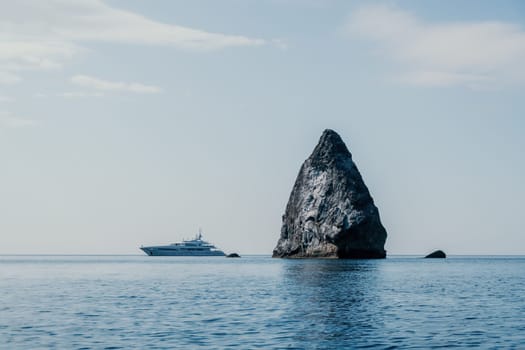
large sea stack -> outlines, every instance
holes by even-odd
[[[351,154],[338,134],[332,130],[325,130],[313,152],[301,167],[289,199],[283,219],[280,238],[273,252],[273,257],[292,258],[385,258],[386,254],[384,247],[387,234],[381,223],[378,210],[353,160]]]

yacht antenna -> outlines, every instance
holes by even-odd
[[[202,239],[202,228],[199,227],[198,239],[200,239],[198,240]]]

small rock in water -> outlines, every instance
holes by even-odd
[[[446,258],[446,254],[441,250],[437,250],[428,255],[424,257],[426,258]]]
[[[236,253],[232,253],[230,254],[229,254],[225,257],[230,258],[240,258],[240,255]]]

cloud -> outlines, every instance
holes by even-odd
[[[5,111],[0,111],[0,127],[9,128],[18,128],[33,127],[38,125],[38,121],[17,117],[16,117]]]
[[[13,101],[13,98],[8,96],[0,95],[0,103],[6,102],[10,102]]]
[[[392,59],[398,64],[401,71],[398,81],[409,84],[421,86],[445,86],[460,85],[477,88],[506,85],[506,84],[525,83],[525,31],[517,25],[511,23],[496,21],[434,23],[426,22],[409,12],[383,5],[372,5],[359,8],[351,14],[344,30],[354,38],[366,39],[375,44],[379,51],[387,60]]]
[[[0,84],[3,85],[9,85],[17,83],[22,79],[20,77],[14,74],[7,71],[4,71],[4,72],[0,70]]]
[[[101,42],[146,45],[165,45],[187,50],[207,51],[240,46],[258,46],[266,44],[265,40],[238,35],[231,35],[209,32],[177,25],[158,22],[132,12],[114,8],[99,0],[18,0],[3,3],[0,13],[0,83],[15,83],[21,79],[16,72],[23,70],[46,70],[59,68],[76,55],[85,50],[82,45],[88,42]]]
[[[282,39],[273,39],[269,42],[272,44],[282,50],[287,50],[289,47],[288,43],[286,40]]]
[[[162,89],[156,86],[146,85],[139,83],[134,82],[130,83],[120,82],[115,82],[101,79],[85,75],[76,75],[71,78],[72,83],[81,87],[104,91],[125,92],[129,92],[143,94],[154,94],[162,92]]]
[[[72,92],[65,92],[57,94],[57,96],[67,98],[76,98],[95,97],[103,97],[104,95],[103,93],[97,92],[87,92],[76,91]]]
[[[466,85],[472,88],[481,88],[486,84],[490,84],[494,82],[489,77],[481,75],[469,74],[451,73],[440,71],[416,71],[412,72],[406,73],[396,79],[397,81],[411,85],[428,86],[439,86],[462,85]]]

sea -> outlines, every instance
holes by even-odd
[[[0,349],[320,349],[421,349],[450,348],[525,349],[525,256],[451,256],[446,259],[424,259],[413,256],[391,256],[383,260],[297,260],[273,259],[268,256],[245,256],[239,259],[219,257],[152,257],[138,256],[0,256]]]

